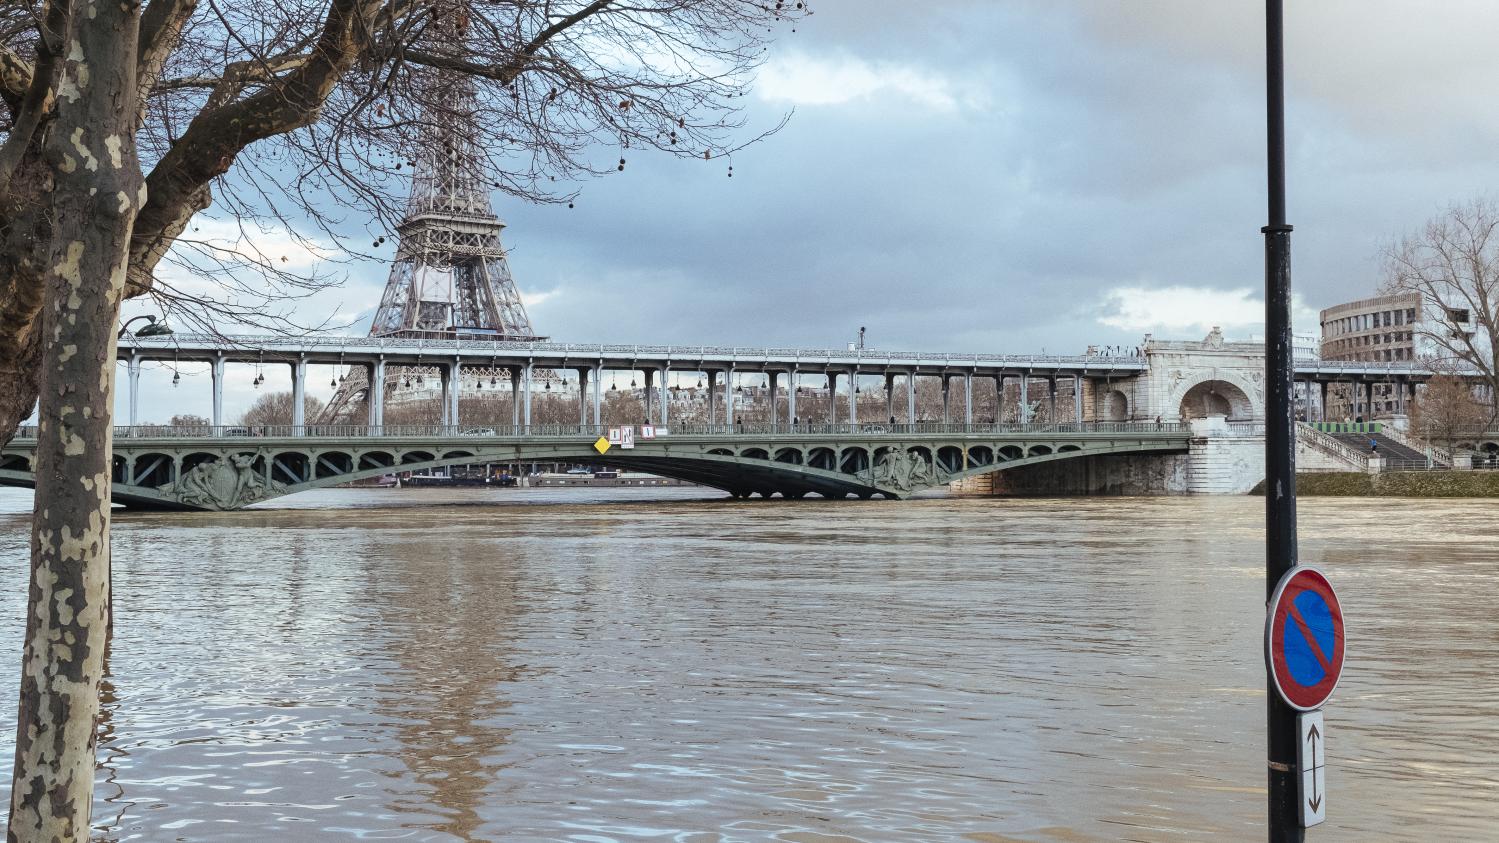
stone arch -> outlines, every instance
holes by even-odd
[[[130,481],[131,485],[158,487],[174,482],[177,478],[177,463],[173,456],[163,453],[143,453],[136,457],[130,471]]]
[[[861,447],[852,447],[843,449],[839,457],[839,471],[846,474],[856,474],[870,468],[870,455],[868,449]]]
[[[825,470],[836,470],[837,457],[833,449],[825,447],[813,448],[808,457],[806,464],[812,467]]]
[[[1216,376],[1189,383],[1185,381],[1174,392],[1165,409],[1183,422],[1213,416],[1224,416],[1230,421],[1255,421],[1263,418],[1263,409],[1257,397],[1258,390],[1247,384],[1236,374],[1220,372]]]
[[[949,474],[955,474],[964,470],[965,466],[964,452],[962,448],[955,446],[942,446],[937,449],[937,463],[941,470]]]
[[[390,453],[382,451],[373,451],[360,454],[358,461],[358,470],[364,471],[379,468],[389,468],[394,465],[395,459]]]
[[[968,449],[968,462],[970,466],[978,466],[989,465],[994,462],[994,452],[990,447],[981,445],[972,447]]]
[[[799,449],[787,447],[777,450],[774,456],[774,461],[782,463],[801,465],[803,462],[803,455]]]
[[[284,452],[273,455],[271,469],[271,481],[289,484],[296,484],[307,482],[313,478],[309,469],[313,463],[307,454],[300,452]]]
[[[740,452],[740,456],[744,458],[760,460],[769,460],[770,458],[767,449],[755,447],[745,449]]]
[[[317,453],[314,468],[315,478],[319,479],[339,476],[353,472],[354,459],[348,454],[340,451],[325,451]]]
[[[1120,389],[1112,389],[1103,396],[1103,405],[1101,415],[1103,421],[1114,422],[1121,422],[1128,421],[1130,417],[1129,397]]]

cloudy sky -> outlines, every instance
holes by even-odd
[[[1260,331],[1264,181],[1262,2],[1247,0],[814,0],[815,15],[779,40],[750,97],[750,118],[763,127],[794,110],[786,130],[728,161],[684,161],[637,152],[624,172],[584,183],[576,208],[529,206],[497,197],[514,270],[538,330],[558,340],[825,346],[847,343],[862,324],[877,348],[1079,353],[1090,344],[1137,344],[1143,333],[1195,339],[1217,324],[1234,338]],[[1369,294],[1379,282],[1379,249],[1447,204],[1499,187],[1499,113],[1491,93],[1499,73],[1499,5],[1487,0],[1319,0],[1288,4],[1289,189],[1299,330],[1316,331],[1316,309]],[[307,304],[307,318],[345,312],[365,331],[386,276],[384,265],[355,266],[345,287]]]

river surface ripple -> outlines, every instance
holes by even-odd
[[[331,490],[230,514],[120,514],[115,521],[117,625],[106,682],[95,822],[101,840],[903,841],[1263,840],[1262,500],[1249,498],[1008,500],[931,498],[905,502],[728,502],[698,490],[492,492]],[[1315,840],[1499,840],[1499,502],[1308,499],[1301,506],[1303,559],[1329,571],[1350,619],[1348,671],[1327,713],[1329,820]],[[17,655],[23,627],[29,496],[0,492],[0,651]],[[0,672],[0,754],[12,753],[17,670]]]

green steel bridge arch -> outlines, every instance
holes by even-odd
[[[724,490],[737,497],[760,496],[897,499],[972,476],[1027,465],[1093,455],[1186,452],[1190,434],[1185,425],[1128,423],[1046,424],[801,425],[793,429],[704,426],[679,427],[650,440],[637,435],[632,450],[615,446],[600,454],[593,445],[608,429],[594,426],[532,426],[524,429],[342,426],[181,428],[159,427],[117,428],[113,444],[112,496],[117,503],[142,509],[229,510],[291,494],[390,474],[477,463],[575,462],[652,473]],[[32,486],[37,430],[29,427],[0,451],[0,485]]]

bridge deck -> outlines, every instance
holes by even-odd
[[[591,425],[508,427],[382,426],[126,427],[115,430],[112,492],[120,502],[170,508],[233,509],[285,494],[382,475],[464,464],[570,461],[640,470],[717,487],[739,495],[899,497],[976,474],[1052,460],[1107,454],[1143,454],[1187,451],[1192,435],[1187,425],[1134,423],[1033,424],[930,424],[736,425],[691,425],[655,430],[652,439],[639,427],[632,448],[612,445],[601,454],[595,446],[610,428]],[[30,485],[37,429],[27,428],[0,453],[0,483]],[[1252,424],[1241,435],[1257,435]]]

